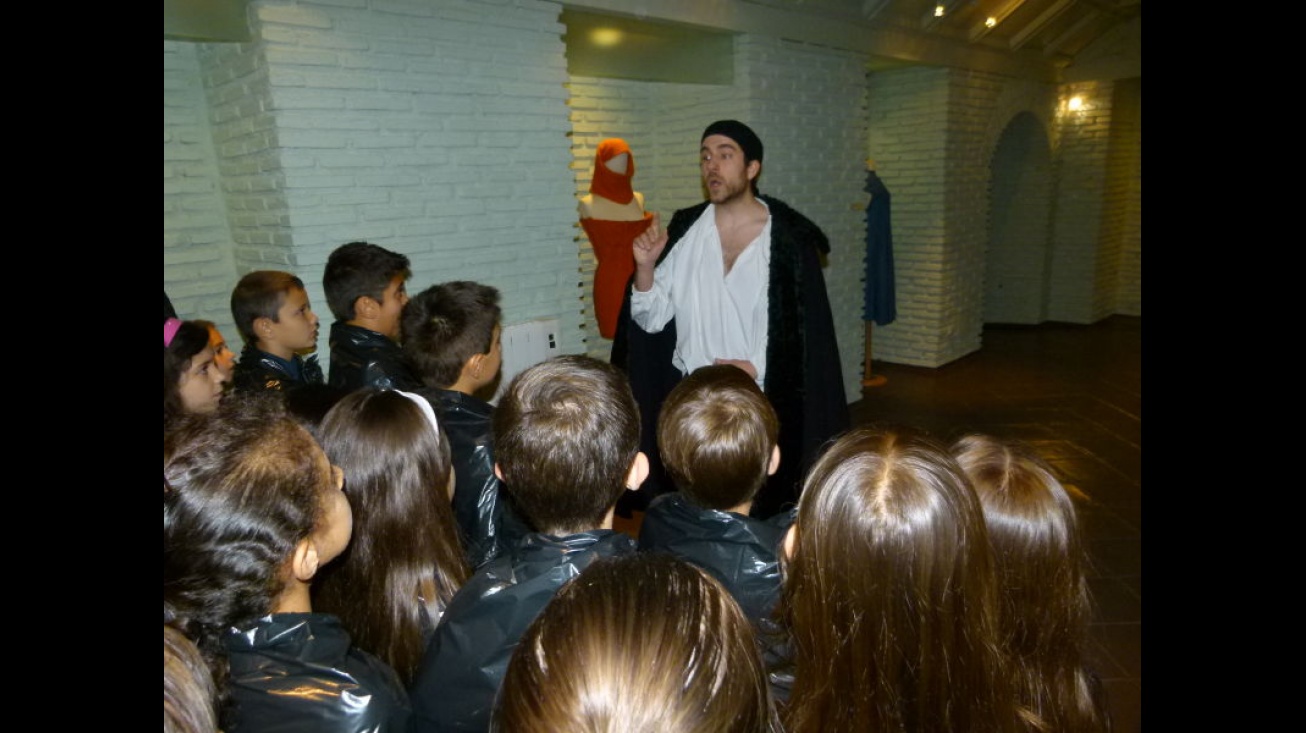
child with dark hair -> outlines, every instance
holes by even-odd
[[[330,372],[328,384],[350,391],[365,386],[413,391],[421,387],[421,382],[413,373],[399,346],[402,312],[407,301],[406,282],[411,276],[410,262],[407,256],[367,242],[357,241],[338,246],[329,256],[323,274],[323,289],[330,309],[335,319],[330,332]]]
[[[1046,730],[1062,733],[1101,733],[1111,729],[1103,685],[1086,660],[1092,605],[1086,576],[1087,554],[1082,542],[1074,501],[1084,495],[1061,483],[1051,466],[1028,443],[972,433],[955,440],[951,450],[977,491],[985,517],[999,582],[1001,640],[1013,663],[1019,700],[1047,724]]]
[[[516,375],[493,415],[496,470],[524,516],[539,531],[526,535],[517,545],[480,568],[452,600],[428,647],[416,681],[410,690],[414,704],[415,731],[485,731],[489,726],[494,700],[513,650],[524,632],[565,582],[598,558],[630,554],[637,550],[631,537],[611,529],[616,502],[627,488],[639,487],[647,474],[647,459],[639,450],[639,413],[625,375],[610,364],[585,356],[560,356],[530,367]]]
[[[781,461],[778,444],[779,420],[767,397],[748,374],[732,364],[699,367],[674,387],[660,410],[657,432],[658,445],[666,471],[678,490],[653,499],[642,521],[639,538],[641,552],[669,552],[708,571],[729,590],[752,621],[764,625],[778,601],[780,585],[780,546],[793,515],[786,511],[767,521],[748,516],[753,498]]]
[[[621,731],[625,733],[772,733],[780,730],[752,627],[728,592],[712,576],[693,565],[659,552],[638,554],[597,560],[561,589],[527,631],[510,661],[495,712],[495,730],[519,733],[553,733],[557,731]]]
[[[216,410],[222,398],[225,384],[230,380],[230,375],[222,371],[216,363],[208,329],[199,321],[183,321],[176,318],[165,319],[163,327],[164,363],[164,389],[163,408],[165,427],[168,422],[185,414],[202,414]]]
[[[479,567],[505,550],[530,530],[511,505],[511,501],[494,472],[494,453],[491,423],[494,407],[485,399],[499,380],[501,363],[499,291],[494,287],[470,281],[456,281],[433,285],[410,299],[403,312],[402,333],[403,350],[425,386],[415,391],[430,401],[451,444],[456,482],[452,506],[467,558],[473,567]]]
[[[318,317],[312,311],[304,284],[299,277],[284,271],[262,270],[249,272],[239,280],[231,295],[231,306],[234,322],[245,344],[233,372],[233,387],[237,392],[286,391],[302,385],[322,383],[324,377],[315,355],[301,356],[316,349],[319,325]]]
[[[354,646],[337,616],[313,611],[310,586],[320,567],[335,559],[351,541],[352,513],[342,490],[343,477],[309,433],[285,413],[283,401],[272,395],[253,394],[225,402],[214,416],[183,419],[164,435],[164,616],[195,642],[212,670],[222,704],[222,729],[229,731],[315,730],[324,732],[405,731],[408,721],[408,698],[394,671],[378,659]]]
[[[345,396],[330,409],[318,428],[319,441],[334,465],[344,470],[354,521],[352,541],[341,557],[324,569],[313,588],[314,607],[339,616],[361,646],[372,651],[396,670],[405,685],[411,683],[426,643],[450,600],[469,575],[450,504],[453,477],[449,445],[428,402],[417,394],[363,387]]]

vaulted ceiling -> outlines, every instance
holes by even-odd
[[[964,68],[1055,82],[1111,77],[1141,76],[1141,0],[572,0],[563,4],[570,15],[584,20],[607,14],[629,24],[646,24],[649,37],[662,36],[668,44],[680,43],[677,26],[686,33],[757,33],[867,53],[871,70],[918,64]],[[164,0],[165,38],[202,41],[248,41],[244,18],[247,0]],[[582,29],[569,25],[569,44],[582,39]],[[1104,63],[1113,66],[1108,72],[1100,70]]]

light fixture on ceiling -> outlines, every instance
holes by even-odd
[[[940,4],[936,4],[934,11],[934,17],[942,17],[945,13],[945,9],[944,5]]]
[[[623,35],[622,31],[618,29],[609,27],[600,27],[592,30],[590,34],[590,39],[595,46],[606,48],[614,47],[622,41]]]

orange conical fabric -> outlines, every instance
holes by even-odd
[[[633,199],[634,193],[631,181],[635,171],[635,162],[628,145],[622,138],[608,138],[601,142],[597,150],[593,177],[589,188],[590,193],[620,204],[627,204]],[[606,167],[606,162],[623,153],[628,154],[628,161],[625,174],[614,173]]]

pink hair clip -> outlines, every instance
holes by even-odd
[[[170,345],[181,325],[182,321],[177,318],[169,318],[165,320],[163,327],[163,337],[165,349]]]

